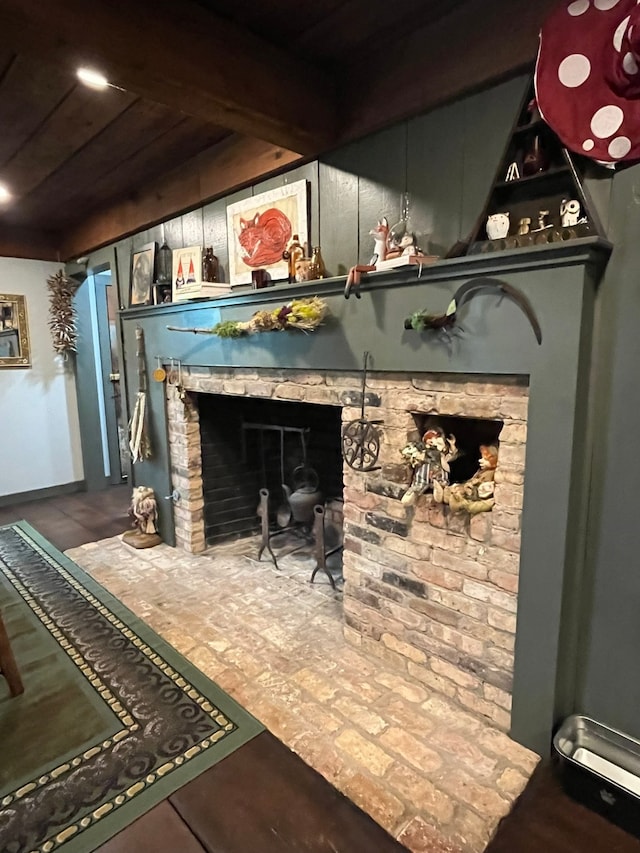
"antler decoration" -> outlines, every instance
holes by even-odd
[[[515,302],[523,312],[531,324],[538,344],[542,343],[542,335],[541,328],[533,308],[528,298],[520,291],[511,285],[495,279],[476,279],[460,286],[454,295],[444,314],[434,314],[424,311],[416,312],[404,320],[404,328],[420,331],[427,329],[442,331],[448,333],[459,323],[458,318],[459,312],[464,303],[470,300],[473,295],[482,291],[496,292],[501,296],[507,296]]]

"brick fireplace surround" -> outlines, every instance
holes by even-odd
[[[521,517],[523,494],[528,389],[525,377],[450,376],[434,374],[374,373],[367,378],[367,417],[383,420],[380,470],[361,474],[344,465],[344,606],[346,638],[464,706],[491,719],[501,730],[509,729],[515,640]],[[465,512],[454,513],[425,494],[410,506],[400,502],[411,476],[399,452],[416,431],[415,414],[502,420],[494,509],[471,517]],[[306,372],[193,367],[182,370],[182,384],[186,391],[340,406],[343,425],[360,416],[360,375],[333,371]],[[182,496],[175,508],[176,544],[195,554],[205,549],[204,507],[199,422],[196,397],[185,407],[171,384],[167,385],[167,413],[173,483]]]
[[[246,396],[274,404],[277,400],[341,406],[343,423],[360,415],[362,352],[373,355],[367,383],[367,416],[383,420],[381,470],[367,475],[346,470],[344,480],[344,608],[346,637],[468,708],[484,714],[526,747],[547,755],[554,725],[574,710],[593,437],[591,366],[596,345],[594,318],[597,284],[611,247],[599,238],[583,238],[563,243],[443,260],[421,273],[385,273],[367,280],[360,300],[344,299],[344,277],[317,284],[283,285],[209,301],[130,309],[123,319],[124,351],[136,353],[136,327],[144,326],[146,351],[170,368],[176,361],[189,405],[186,410],[172,385],[150,383],[148,401],[154,458],[135,467],[136,484],[149,484],[160,496],[179,491],[179,502],[159,501],[159,523],[164,541],[197,553],[205,547],[198,394]],[[417,414],[492,419],[502,423],[494,509],[471,520],[434,506],[424,495],[411,508],[399,501],[408,476],[399,451],[419,426],[413,416]],[[223,320],[244,320],[259,308],[274,309],[291,299],[317,293],[326,300],[329,313],[323,328],[312,335],[277,333],[236,341],[176,332],[207,328]],[[513,301],[491,293],[472,299],[462,310],[463,333],[448,344],[441,336],[404,330],[404,319],[418,309],[444,310],[460,285],[473,279],[508,282],[527,298],[543,332],[539,344],[523,311]],[[224,396],[206,402],[210,417],[219,404],[224,419]],[[132,367],[127,384],[137,387]]]

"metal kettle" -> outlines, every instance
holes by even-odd
[[[293,492],[290,487],[283,483],[282,488],[290,508],[292,517],[294,522],[304,524],[312,524],[315,506],[322,503],[323,497],[319,489],[319,477],[315,470],[309,466],[301,465],[294,470],[292,475],[294,490]]]

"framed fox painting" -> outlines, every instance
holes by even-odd
[[[286,279],[288,275],[288,264],[283,254],[291,237],[297,234],[301,245],[308,243],[307,181],[301,180],[273,190],[227,205],[227,224],[229,259],[229,280],[231,285],[251,282],[251,271],[257,269],[267,269],[272,280]]]

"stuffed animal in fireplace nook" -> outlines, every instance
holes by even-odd
[[[432,489],[435,497],[449,483],[450,463],[459,456],[455,435],[447,436],[439,426],[426,430],[420,442],[411,442],[402,449],[401,454],[415,470],[411,484],[400,501],[406,504],[413,504],[420,494]]]
[[[447,486],[443,489],[442,502],[449,504],[451,511],[465,511],[472,515],[477,513],[491,510],[495,504],[494,493],[494,478],[498,460],[498,448],[494,445],[480,445],[480,451],[479,468],[473,476],[465,482]]]

